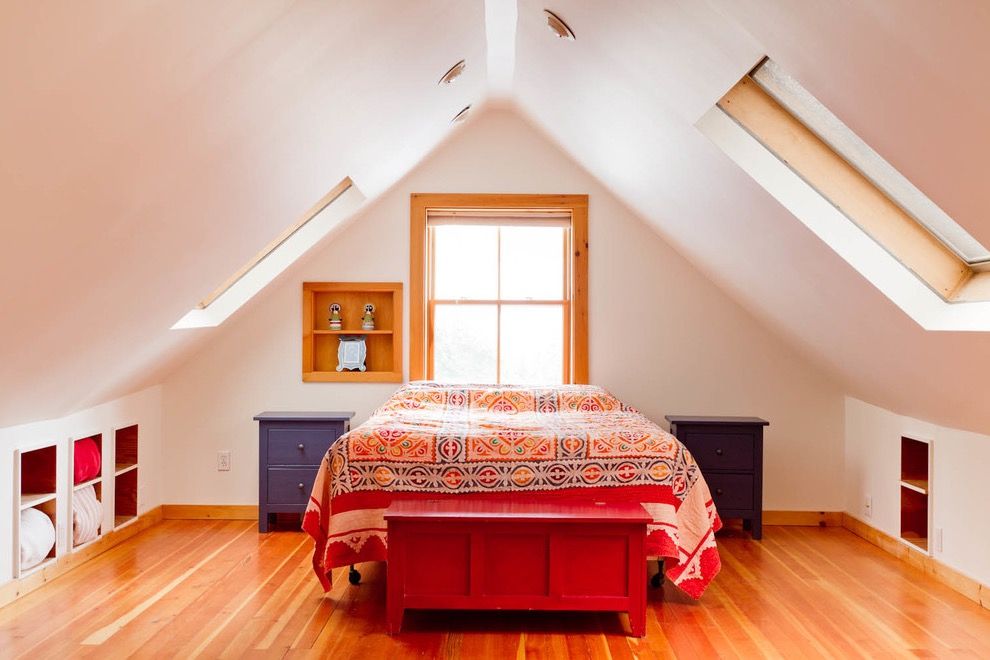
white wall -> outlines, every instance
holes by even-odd
[[[104,452],[102,501],[112,503],[114,495],[107,448],[113,443],[115,429],[139,424],[139,485],[138,500],[139,514],[161,504],[161,421],[162,387],[155,386],[92,408],[79,411],[65,417],[0,429],[0,510],[6,513],[0,519],[0,583],[9,580],[13,573],[13,562],[18,556],[12,544],[14,516],[7,513],[17,512],[13,487],[15,450],[25,451],[57,443],[59,479],[57,485],[57,541],[60,555],[69,549],[71,537],[70,514],[68,507],[69,473],[69,454],[74,440],[102,433]],[[104,531],[113,525],[113,506],[105,506]]]
[[[843,397],[838,385],[714,286],[656,235],[644,222],[515,113],[489,109],[475,117],[409,175],[224,324],[206,346],[168,376],[164,383],[164,502],[249,504],[257,501],[257,428],[251,417],[262,410],[354,410],[359,423],[398,386],[394,384],[302,383],[301,378],[301,281],[404,281],[408,292],[409,193],[417,192],[589,193],[590,197],[590,377],[662,424],[664,414],[760,415],[770,420],[765,449],[765,508],[773,509],[835,510],[841,508]],[[232,470],[216,472],[216,451],[232,450]]]
[[[990,584],[990,528],[986,525],[990,508],[990,491],[987,487],[987,468],[990,464],[990,436],[948,428],[896,414],[853,398],[846,398],[845,448],[845,510],[866,523],[894,537],[900,534],[900,444],[902,436],[931,441],[933,446],[931,489],[932,529],[943,529],[943,547],[940,553],[936,548],[933,555],[942,562],[984,584]],[[867,517],[865,511],[866,496],[872,496],[872,515]]]

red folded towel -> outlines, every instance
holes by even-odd
[[[74,443],[74,483],[77,484],[87,481],[99,475],[101,470],[101,455],[99,447],[92,438],[85,438]]]

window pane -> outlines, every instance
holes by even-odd
[[[511,384],[561,384],[563,379],[563,305],[503,305],[501,312],[501,382]]]
[[[509,299],[559,300],[563,298],[563,268],[564,228],[548,226],[522,227],[517,226],[503,226],[501,230],[501,298]]]
[[[474,383],[495,383],[497,379],[497,307],[493,305],[443,305],[437,304],[434,313],[434,342],[433,349],[434,369],[433,376],[435,380],[443,382]]]
[[[435,270],[434,299],[497,299],[498,257],[498,228],[493,226],[440,225],[432,228],[434,235],[434,266]]]

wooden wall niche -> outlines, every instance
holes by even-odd
[[[114,529],[137,519],[138,512],[139,430],[138,424],[122,428],[117,429],[114,434],[115,451],[114,456],[115,467],[114,478]]]
[[[403,382],[402,354],[402,283],[368,283],[304,282],[303,290],[302,380],[308,382]],[[366,371],[337,371],[339,343],[344,335],[364,336],[367,348]],[[361,330],[361,320],[365,303],[375,304],[375,330]],[[342,330],[331,330],[329,326],[330,306],[333,302],[340,304],[343,326]]]
[[[906,437],[901,437],[901,478],[900,482],[901,520],[900,537],[909,545],[924,552],[929,552],[930,503],[931,443]]]
[[[15,452],[15,480],[17,511],[14,520],[13,546],[14,568],[13,574],[15,578],[22,578],[34,573],[55,562],[60,546],[58,541],[61,531],[58,522],[57,486],[58,482],[58,446],[53,444],[35,449]],[[50,518],[55,529],[55,543],[44,560],[34,566],[20,566],[20,512],[29,508],[37,509]]]

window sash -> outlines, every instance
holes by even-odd
[[[492,210],[490,217],[479,217],[473,210],[454,217],[447,212],[435,216],[431,211],[427,216],[428,274],[426,285],[427,296],[426,333],[427,337],[426,356],[426,379],[434,379],[434,352],[435,310],[437,305],[496,305],[496,382],[501,384],[502,361],[501,350],[502,328],[501,317],[502,307],[509,305],[557,305],[561,307],[563,334],[562,339],[562,383],[570,383],[572,346],[571,337],[571,262],[570,258],[572,239],[570,216],[566,219],[538,217],[533,219],[507,216],[504,211]],[[563,258],[561,271],[563,299],[509,299],[501,297],[502,268],[501,247],[501,231],[497,235],[498,254],[496,263],[497,299],[438,299],[434,297],[436,274],[435,226],[478,224],[498,226],[558,226],[564,228],[562,235]]]

